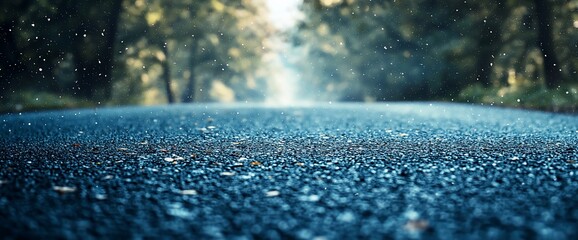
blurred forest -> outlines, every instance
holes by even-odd
[[[180,103],[213,101],[226,102],[241,101],[258,102],[265,101],[287,89],[287,82],[294,86],[297,101],[376,101],[429,100],[470,102],[561,111],[575,111],[578,103],[578,0],[508,0],[504,1],[424,0],[304,0],[299,10],[302,15],[294,28],[280,29],[272,22],[266,0],[112,0],[108,1],[70,0],[13,0],[0,3],[0,69],[0,112],[106,105]],[[283,68],[297,74],[287,75],[285,85],[271,78],[285,72]],[[273,65],[277,56],[283,60]]]

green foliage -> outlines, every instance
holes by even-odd
[[[264,53],[261,43],[267,36],[268,23],[262,19],[262,14],[255,4],[249,1],[189,0],[169,1],[153,0],[124,2],[125,12],[120,20],[125,23],[121,27],[119,39],[120,43],[118,62],[121,67],[115,74],[120,81],[117,88],[119,92],[129,93],[142,91],[140,98],[127,100],[150,104],[158,104],[166,101],[166,95],[172,92],[184,100],[188,97],[192,100],[222,100],[211,94],[214,82],[218,82],[226,89],[235,88],[233,100],[251,98],[250,92],[259,86],[254,82],[255,74],[261,63],[261,57]],[[122,102],[126,94],[115,94],[114,102]],[[168,67],[168,76],[161,73]],[[170,87],[167,92],[166,86],[166,82]]]
[[[495,87],[488,88],[484,87],[479,84],[475,84],[464,89],[460,94],[457,100],[463,102],[478,103],[482,103],[490,105],[522,108],[563,112],[571,112],[575,113],[578,109],[578,85],[567,85],[563,86],[558,89],[548,89],[540,85],[534,84],[530,84],[519,86]]]
[[[574,1],[467,1],[391,0],[381,1],[359,0],[305,0],[302,7],[305,17],[298,27],[286,35],[293,47],[286,62],[304,80],[298,90],[303,99],[359,101],[454,99],[500,105],[547,109],[575,109],[578,62],[578,3]],[[277,34],[266,16],[264,0],[117,0],[113,1],[15,0],[0,2],[0,35],[2,59],[0,63],[0,104],[3,109],[80,106],[102,104],[156,104],[170,102],[209,101],[258,101],[264,99],[263,93],[276,71],[270,64],[275,42],[270,39]],[[48,104],[37,104],[37,96],[55,102]]]
[[[16,112],[29,111],[53,109],[65,109],[72,108],[91,107],[98,106],[99,104],[68,95],[58,95],[51,92],[31,90],[20,91],[18,94],[10,94],[0,102],[0,113],[7,112]]]
[[[100,2],[84,0],[74,1],[22,1],[2,2],[3,12],[0,16],[0,40],[6,43],[1,49],[6,61],[0,62],[0,99],[19,101],[32,90],[58,95],[67,94],[82,101],[121,104],[156,104],[166,102],[167,94],[182,95],[195,95],[191,100],[219,100],[218,93],[213,93],[213,83],[218,81],[220,89],[235,89],[232,100],[254,98],[254,90],[265,83],[257,81],[263,53],[267,52],[262,43],[269,33],[269,24],[264,17],[262,4],[258,1],[198,0],[163,1],[159,0],[121,0]]]
[[[315,92],[331,89],[333,98],[337,95],[346,100],[372,100],[450,99],[470,94],[466,99],[482,101],[485,97],[492,98],[496,89],[512,88],[511,79],[525,79],[527,85],[517,87],[505,96],[520,96],[528,94],[525,98],[533,101],[536,90],[552,85],[545,80],[552,67],[544,64],[544,45],[537,44],[539,35],[539,25],[551,26],[553,40],[555,44],[554,55],[549,57],[561,59],[554,70],[561,76],[554,79],[570,84],[578,79],[576,60],[576,29],[578,25],[577,5],[571,1],[549,1],[553,16],[550,23],[540,24],[534,1],[435,1],[419,0],[395,1],[334,0],[305,0],[306,21],[301,25],[299,34],[295,38],[295,45],[302,47],[308,61],[299,66],[306,79],[314,79]],[[554,93],[549,95],[551,99],[565,99]],[[537,107],[550,105],[536,103]],[[352,89],[355,97],[351,99]]]

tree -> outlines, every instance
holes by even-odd
[[[553,89],[558,88],[562,82],[562,77],[560,73],[560,69],[561,67],[555,50],[554,49],[554,43],[552,35],[553,33],[552,29],[554,24],[552,17],[552,3],[548,0],[534,0],[534,7],[538,24],[538,46],[542,52],[544,62],[543,66],[544,72],[544,76],[547,87]]]
[[[72,53],[76,70],[76,77],[75,92],[81,96],[96,101],[106,101],[110,98],[112,89],[112,73],[114,65],[114,58],[115,42],[117,34],[117,29],[122,8],[121,0],[98,2],[88,1],[74,1],[69,4],[74,4],[73,8],[78,16],[79,21],[75,27],[74,32]]]
[[[10,84],[13,89],[33,89],[62,94],[73,88],[78,97],[92,100],[96,102],[108,100],[111,90],[111,79],[114,55],[113,54],[121,0],[101,2],[95,2],[86,0],[78,1],[69,1],[65,0],[53,1],[42,0],[38,1],[17,1],[6,8],[4,16],[1,20],[2,32],[1,38],[6,45],[2,52],[6,60],[1,67],[4,73],[0,76],[8,82],[15,82],[17,78],[21,85]],[[75,79],[69,81],[61,78],[59,72],[63,64],[71,61],[74,65]]]
[[[19,53],[20,48],[18,40],[18,34],[17,29],[21,15],[34,3],[30,0],[22,1],[5,1],[0,4],[0,9],[4,10],[0,15],[0,42],[3,42],[0,46],[0,73],[0,95],[3,95],[9,92],[9,90],[14,89],[17,84],[16,76],[25,71],[26,67]]]
[[[219,81],[221,85],[234,90],[234,95],[242,99],[251,97],[248,89],[256,86],[250,84],[261,63],[261,57],[264,52],[262,43],[267,33],[267,24],[263,19],[256,1],[190,0],[169,1],[149,0],[146,5],[141,1],[124,3],[128,13],[122,16],[123,25],[119,39],[125,49],[119,59],[123,66],[117,73],[129,87],[135,85],[128,83],[140,80],[144,90],[149,92],[147,96],[161,97],[171,102],[175,101],[189,102],[203,100],[219,99],[208,95],[214,82]],[[160,93],[158,89],[166,89]]]
[[[295,37],[295,44],[306,50],[308,60],[301,67],[304,73],[312,75],[304,78],[323,79],[314,81],[321,88],[333,89],[337,95],[358,95],[354,100],[372,99],[385,100],[452,98],[465,88],[474,85],[480,85],[484,88],[501,88],[510,86],[535,85],[543,82],[550,88],[555,88],[576,69],[575,52],[575,27],[569,26],[568,18],[578,5],[547,0],[523,1],[434,1],[418,0],[396,1],[328,0],[312,0],[304,2],[304,11],[308,16],[301,26],[299,35]],[[559,56],[563,56],[566,61],[559,62]],[[359,93],[351,94],[352,89]]]
[[[455,48],[461,48],[460,37],[451,20],[463,18],[464,13],[448,11],[454,7],[446,4],[415,0],[413,1],[306,1],[305,11],[308,17],[301,26],[301,33],[296,38],[296,44],[307,50],[309,62],[301,66],[306,74],[320,75],[304,77],[308,79],[326,79],[317,82],[321,89],[333,89],[335,95],[342,95],[345,100],[385,100],[428,99],[459,90],[461,82],[453,80],[456,72],[462,71],[458,63],[453,66],[449,58],[457,57]]]
[[[477,36],[471,36],[478,40],[477,41],[476,59],[475,76],[475,81],[480,83],[483,87],[488,87],[492,86],[492,72],[491,72],[494,62],[493,58],[498,55],[498,53],[503,43],[502,38],[503,24],[508,16],[509,10],[508,6],[500,1],[491,1],[480,3],[477,7],[478,12],[474,15],[475,19],[472,20],[475,29],[479,32]]]

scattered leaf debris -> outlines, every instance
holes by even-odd
[[[173,162],[184,160],[184,158],[176,155],[174,155],[170,157],[166,157],[165,156],[164,161],[170,162],[172,162],[175,163]]]
[[[271,190],[273,191],[269,191],[265,193],[266,197],[275,197],[280,195],[280,192],[276,190]]]
[[[304,195],[299,197],[300,202],[301,201],[308,202],[317,202],[322,198],[318,195],[314,194],[310,195]]]
[[[421,219],[415,219],[411,220],[407,220],[409,221],[404,225],[404,229],[409,232],[421,232],[425,231],[429,229],[429,223],[427,220]]]
[[[97,200],[103,200],[107,199],[107,195],[103,194],[96,194],[95,197]]]
[[[233,168],[237,168],[244,167],[243,163],[235,163],[230,167]]]
[[[76,191],[76,189],[75,187],[61,186],[54,186],[53,189],[55,191],[62,194],[74,192]]]
[[[251,164],[251,166],[258,166],[262,165],[262,163],[258,161],[253,161],[249,164]]]
[[[199,193],[196,190],[192,189],[185,189],[187,190],[182,190],[181,189],[180,194],[185,195],[196,195]]]

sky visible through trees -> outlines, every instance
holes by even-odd
[[[0,40],[4,43],[0,50],[0,108],[2,112],[52,108],[202,102],[265,102],[273,104],[290,104],[313,101],[360,101],[364,102],[416,100],[457,101],[565,111],[575,110],[578,103],[578,0],[468,1],[387,0],[383,1],[357,0],[177,0],[173,1],[151,0],[78,1],[58,0],[13,0],[0,3]]]
[[[295,68],[292,62],[300,60],[300,56],[295,51],[292,44],[290,44],[284,36],[291,33],[303,16],[300,9],[301,1],[297,0],[278,1],[272,0],[267,0],[266,4],[268,11],[269,20],[277,32],[269,40],[273,47],[273,52],[268,63],[272,69],[269,76],[270,89],[267,93],[266,102],[273,104],[293,104],[299,101],[303,101],[306,99],[300,99],[298,88],[303,83],[300,75]]]

